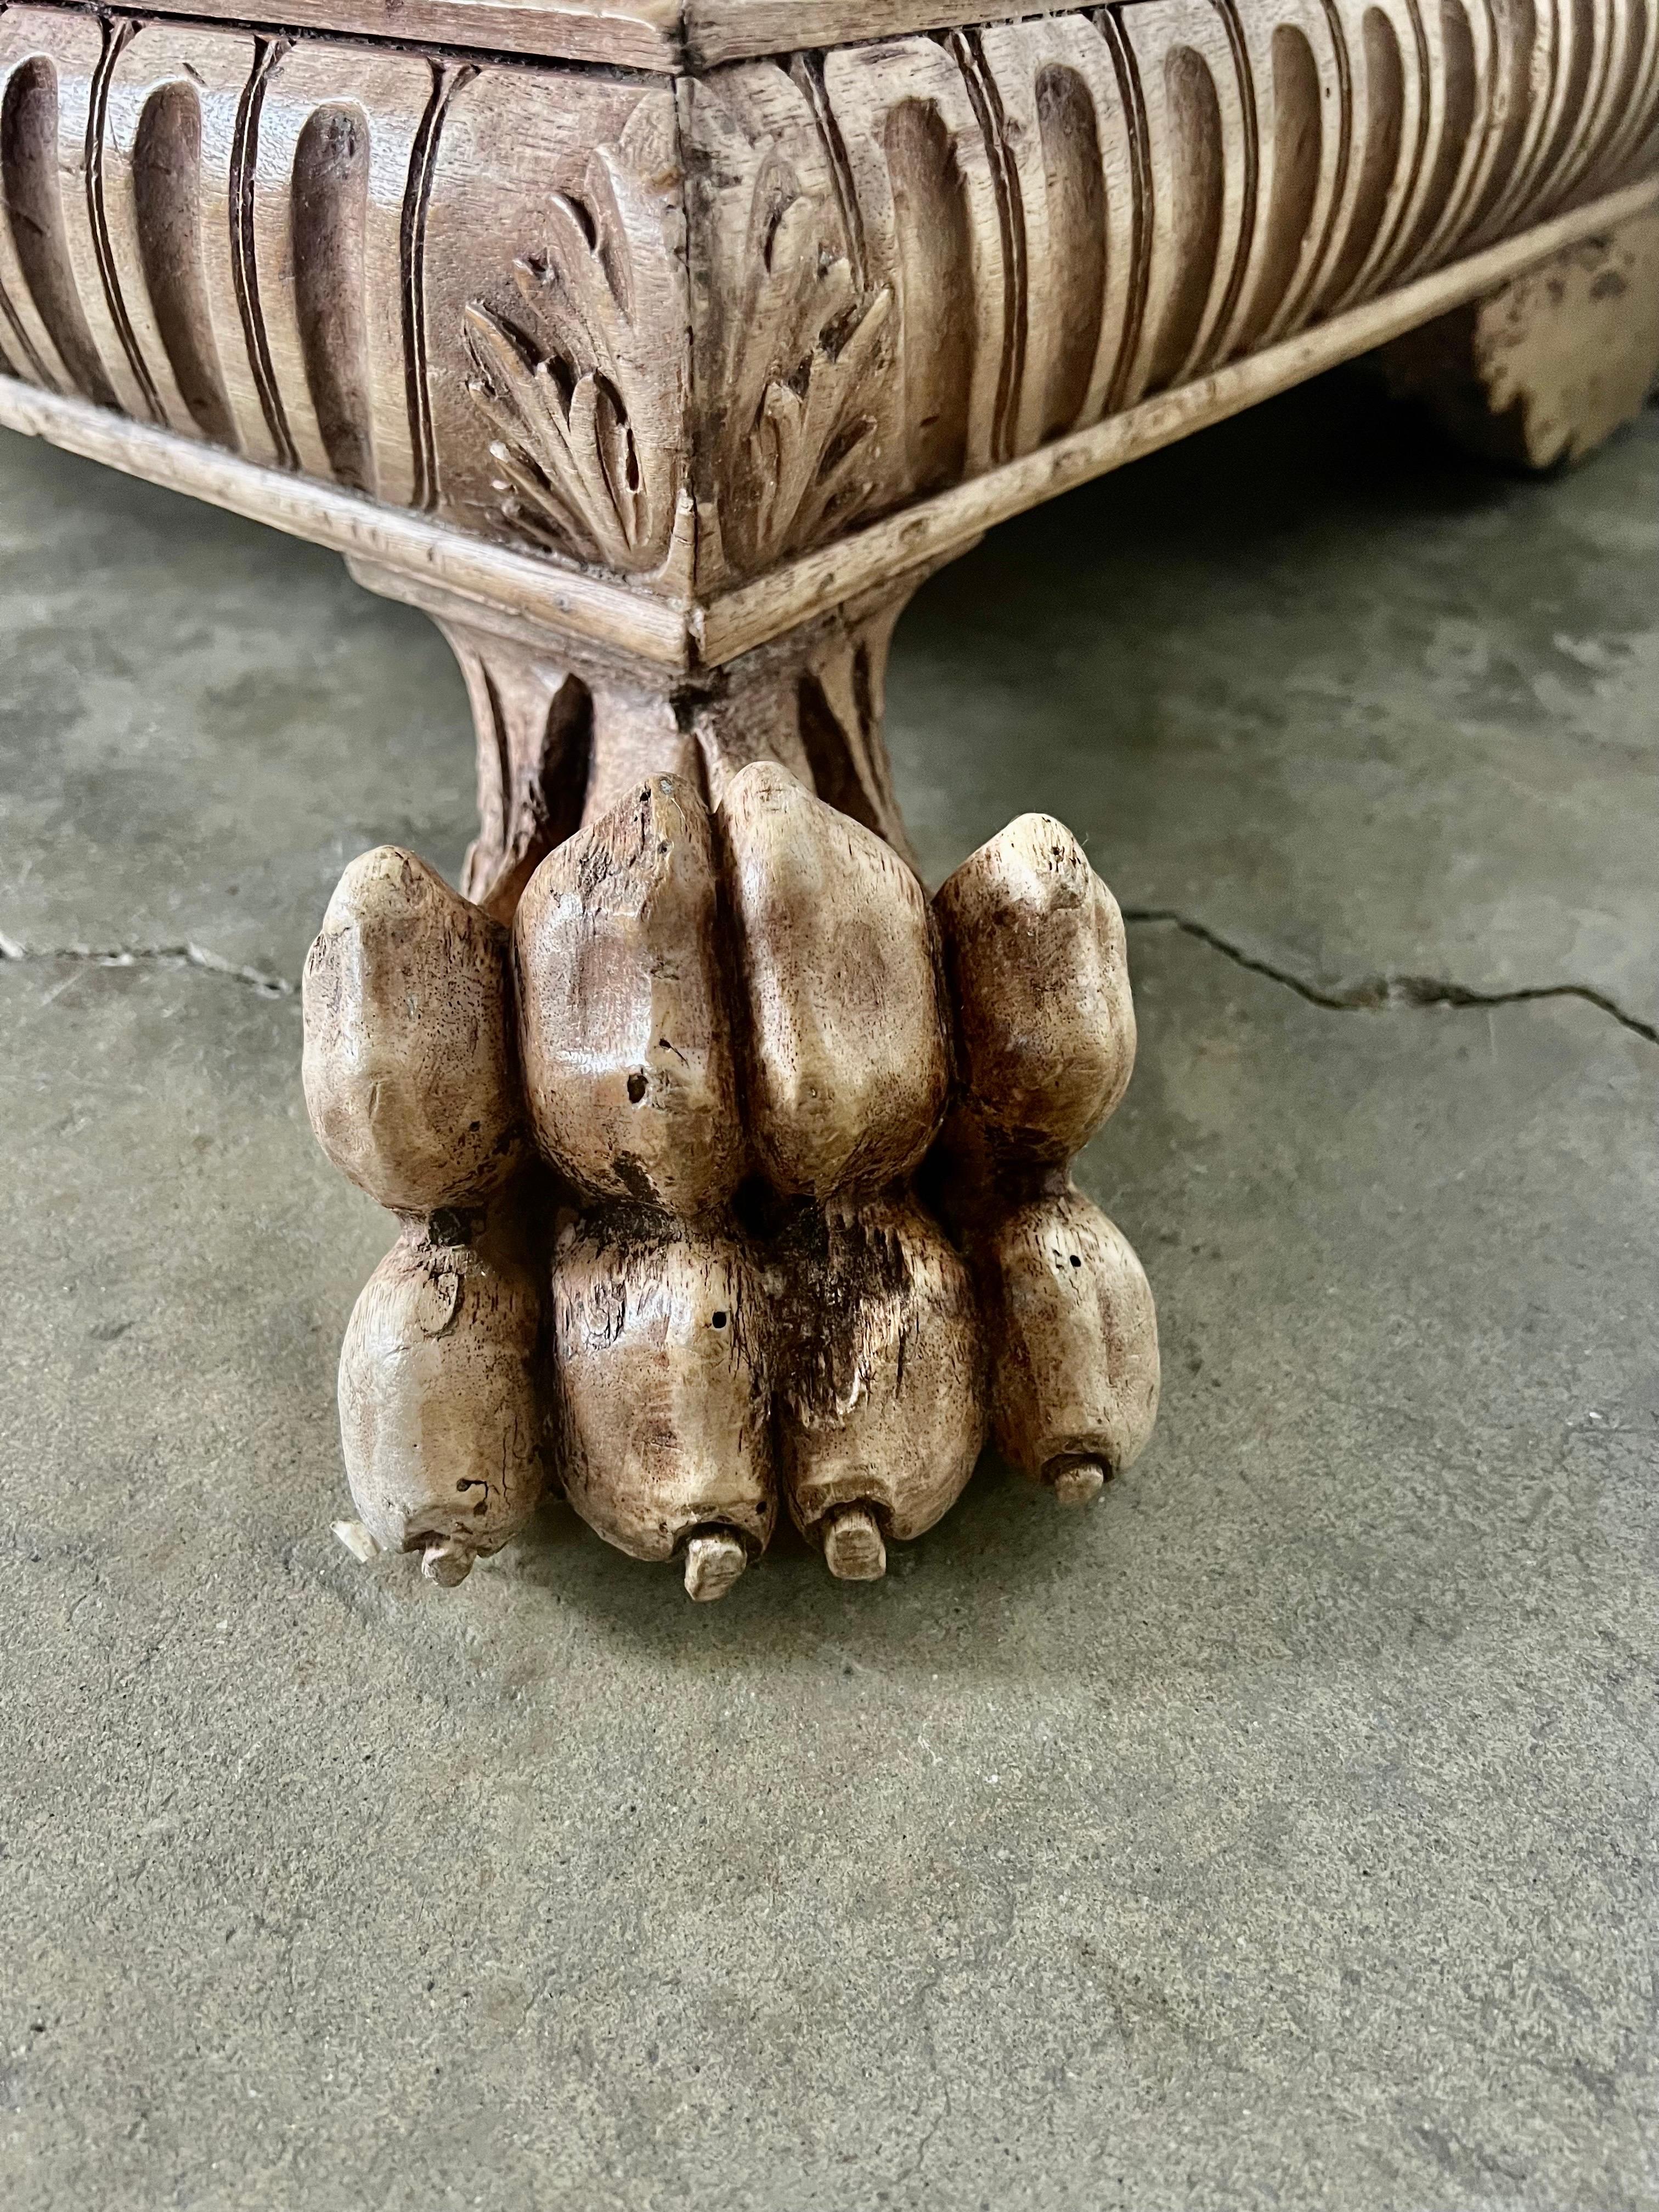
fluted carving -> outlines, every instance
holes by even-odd
[[[1659,164],[1659,0],[1135,0],[1135,3],[730,64],[671,82],[554,67],[510,69],[272,33],[25,6],[0,12],[0,371],[206,442],[679,599],[718,592],[891,509],[973,477],[1601,194]]]
[[[848,267],[866,297],[890,292],[890,372],[874,404],[860,512],[871,514],[975,474],[1308,326],[1624,181],[1659,159],[1659,13],[1653,0],[1565,0],[1536,8],[1510,0],[1145,0],[1145,4],[1045,17],[715,70],[691,91],[690,158],[732,172],[738,143],[757,180],[781,163],[812,193],[823,258]],[[693,262],[713,263],[730,235],[730,183],[720,202],[694,200]],[[768,557],[729,511],[736,475],[726,470],[721,545],[733,574]]]

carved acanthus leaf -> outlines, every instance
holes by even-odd
[[[894,320],[891,289],[860,290],[848,260],[832,240],[827,212],[818,199],[803,190],[790,164],[771,144],[747,149],[754,167],[747,226],[727,234],[732,239],[717,289],[725,328],[719,495],[722,543],[736,566],[751,573],[848,525],[872,495],[875,386],[890,362]]]
[[[589,158],[583,199],[552,196],[546,253],[514,264],[525,322],[522,329],[477,301],[465,310],[467,347],[476,371],[467,388],[491,426],[503,519],[533,543],[619,572],[642,573],[660,567],[670,551],[679,486],[685,321],[671,226],[678,224],[678,209],[664,203],[661,164],[631,160],[628,133],[618,149],[597,149]]]

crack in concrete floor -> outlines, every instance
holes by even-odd
[[[112,968],[152,964],[176,968],[191,968],[241,982],[268,999],[292,996],[299,987],[289,980],[249,965],[235,963],[188,940],[173,945],[98,948],[83,944],[45,948],[31,946],[0,933],[0,961],[42,963],[63,961]]]
[[[1199,920],[1171,908],[1123,908],[1126,926],[1171,926],[1239,966],[1287,988],[1306,1001],[1324,1010],[1377,1012],[1438,1006],[1480,1009],[1561,998],[1576,998],[1592,1006],[1647,1042],[1659,1045],[1659,1027],[1647,1023],[1592,986],[1570,982],[1484,991],[1447,979],[1407,975],[1376,975],[1329,987],[1319,986],[1230,940]]]
[[[1309,1003],[1329,1012],[1379,1012],[1440,1006],[1475,1010],[1562,998],[1578,998],[1650,1044],[1659,1045],[1659,1026],[1647,1023],[1592,986],[1569,982],[1484,991],[1447,979],[1407,975],[1376,975],[1329,987],[1319,986],[1230,940],[1198,919],[1167,908],[1123,908],[1126,926],[1174,927],[1241,968],[1285,987]],[[145,963],[194,969],[244,983],[264,997],[292,997],[298,983],[250,965],[238,965],[191,941],[165,945],[97,948],[81,944],[53,947],[31,946],[0,933],[0,962],[75,962],[105,967],[125,967]]]

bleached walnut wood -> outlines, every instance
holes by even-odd
[[[421,514],[380,507],[351,492],[265,468],[113,414],[104,407],[0,376],[0,424],[343,552],[360,583],[495,635],[520,635],[544,652],[615,647],[663,676],[720,667],[884,588],[888,578],[959,555],[994,524],[1277,394],[1496,287],[1565,247],[1650,211],[1659,201],[1659,181],[1648,177],[1524,231],[1304,331],[906,508],[702,601],[678,604],[617,580],[443,528]]]
[[[886,1549],[878,1523],[868,1508],[860,1505],[838,1507],[824,1518],[823,1540],[824,1559],[831,1574],[840,1580],[866,1581],[882,1579],[886,1571]]]
[[[552,1263],[550,1302],[561,1473],[569,1502],[605,1539],[637,1559],[669,1560],[699,1534],[740,1543],[747,1553],[763,1550],[775,1521],[776,1490],[769,1414],[765,1297],[752,1260],[738,1237],[716,1226],[693,1226],[661,1210],[616,1207],[598,1212],[562,1234]],[[703,1598],[722,1595],[701,1553],[687,1561],[688,1589]]]
[[[352,1493],[363,1528],[381,1551],[419,1551],[427,1578],[453,1585],[519,1532],[538,1502],[543,1484],[543,1437],[535,1376],[539,1306],[537,1285],[501,1235],[473,1230],[471,1241],[458,1241],[441,1215],[430,1224],[411,1223],[370,1279],[354,1309],[340,1358],[339,1407],[343,1453]]]
[[[714,1601],[726,1595],[748,1565],[747,1554],[739,1539],[724,1534],[692,1535],[685,1544],[684,1583],[688,1595],[696,1601]]]
[[[465,896],[501,923],[511,922],[525,887],[542,860],[579,824],[592,741],[592,702],[582,683],[552,650],[538,650],[476,631],[462,621],[439,623],[460,667],[474,720],[477,757],[479,833],[465,856],[461,888]]]
[[[532,1124],[544,1154],[590,1200],[633,1199],[693,1218],[726,1205],[748,1166],[726,1014],[715,857],[709,816],[690,787],[665,775],[647,779],[617,808],[571,838],[538,869],[515,920],[514,943],[522,1060]]]
[[[995,1357],[992,1389],[992,1425],[998,1449],[1022,1470],[1053,1486],[1066,1504],[1087,1503],[1103,1479],[1133,1465],[1151,1435],[1159,1398],[1159,1368],[1155,1310],[1149,1285],[1135,1254],[1115,1224],[1073,1188],[1002,1212],[990,1208],[971,1240]]]
[[[1080,1509],[1092,1504],[1101,1494],[1106,1478],[1106,1470],[1097,1462],[1080,1461],[1062,1466],[1053,1484],[1056,1502],[1064,1506]]]
[[[707,662],[760,641],[717,600],[889,515],[1000,477],[989,514],[1046,494],[1064,479],[1020,464],[1176,392],[1202,407],[1210,379],[1653,175],[1659,110],[1659,1],[1423,2],[1140,0],[1115,9],[1054,9],[918,38],[885,14],[848,42],[714,66],[694,25],[624,9],[613,15],[619,64],[644,30],[678,76],[515,65],[174,21],[112,26],[76,8],[14,8],[0,21],[8,155],[0,165],[0,365],[14,377],[234,453],[252,470],[304,474],[532,553],[575,579],[599,572],[682,614],[687,647]],[[1312,347],[1298,374],[1352,346],[1360,322]],[[339,510],[267,490],[277,519]],[[839,40],[867,21],[857,8],[825,20]],[[878,577],[848,573],[820,608]],[[809,611],[798,590],[771,634]]]
[[[1046,816],[1022,816],[962,865],[935,898],[957,1012],[962,1103],[994,1144],[1036,1165],[1062,1164],[1076,1153],[1119,1104],[1133,1073],[1136,1039],[1124,927],[1116,903],[1071,833]]]
[[[927,903],[913,873],[870,832],[810,795],[781,765],[753,762],[727,781],[715,823],[684,779],[655,774],[547,858],[528,884],[514,930],[524,1074],[537,1141],[582,1209],[554,1265],[553,1338],[568,1496],[600,1534],[640,1557],[684,1556],[692,1594],[714,1597],[730,1585],[693,1539],[763,1546],[780,1487],[801,1528],[824,1536],[830,1570],[867,1579],[885,1552],[858,1539],[856,1517],[829,1544],[842,1507],[900,1541],[918,1536],[955,1502],[985,1436],[983,1360],[968,1271],[902,1182],[927,1146],[943,1108],[948,1057]],[[729,1209],[747,1177],[744,1224]],[[747,1469],[732,1492],[717,1470]]]
[[[777,1359],[775,1385],[782,1477],[791,1515],[803,1532],[820,1537],[831,1572],[844,1579],[874,1579],[885,1571],[882,1532],[901,1542],[925,1534],[955,1502],[969,1478],[986,1437],[985,1346],[969,1270],[933,1219],[909,1193],[805,1209],[789,1222],[776,1247],[784,1288],[781,1332],[788,1356]]]
[[[1119,1104],[1132,1073],[1136,1041],[1121,915],[1071,833],[1048,816],[1024,816],[961,866],[934,900],[958,1015],[958,1091],[934,1175],[940,1200],[973,1265],[992,1351],[991,1424],[1000,1450],[1067,1504],[1086,1504],[1144,1449],[1156,1418],[1160,1370],[1153,1300],[1138,1259],[1120,1231],[1069,1182],[1069,1161]]]
[[[912,871],[880,732],[890,629],[920,576],[999,518],[1460,307],[1419,352],[1437,403],[1533,465],[1582,451],[1632,409],[1653,365],[1659,161],[1659,0],[1146,0],[1093,9],[923,0],[296,0],[303,30],[32,5],[0,11],[0,420],[339,548],[362,582],[426,609],[453,643],[474,711],[481,823],[459,897],[407,854],[375,854],[347,872],[307,975],[307,1097],[331,1156],[404,1220],[348,1333],[341,1412],[362,1547],[417,1549],[434,1579],[457,1580],[529,1511],[550,1443],[578,1509],[625,1550],[679,1561],[694,1598],[720,1596],[763,1547],[781,1500],[841,1577],[869,1579],[956,1498],[986,1431],[1064,1504],[1085,1504],[1141,1449],[1158,1401],[1157,1331],[1144,1275],[1119,1232],[1068,1183],[1069,1161],[1122,1093],[1135,1047],[1120,917],[1065,830],[1027,817],[960,870],[931,911]]]
[[[1539,471],[1579,460],[1638,414],[1659,379],[1659,214],[1648,214],[1568,248],[1493,292],[1394,343],[1381,356],[1384,374],[1395,392],[1425,401],[1439,422],[1458,442],[1480,456]]]
[[[752,1140],[769,1180],[783,1193],[825,1200],[836,1192],[866,1194],[913,1171],[929,1146],[945,1108],[948,1069],[933,945],[924,891],[908,865],[872,833],[811,794],[786,769],[754,763],[729,785],[718,811],[735,940],[734,957],[747,1002],[745,1084]]]
[[[472,712],[477,747],[480,829],[463,873],[465,895],[497,918],[509,921],[538,864],[582,821],[595,822],[652,775],[684,776],[716,804],[732,775],[756,760],[775,761],[908,859],[909,847],[896,801],[882,730],[886,656],[898,616],[927,570],[914,568],[792,633],[717,668],[671,680],[648,661],[630,655],[596,653],[587,641],[521,616],[471,611],[454,592],[362,569],[362,580],[422,607],[436,619],[459,659]]]
[[[544,1442],[534,1372],[541,1314],[538,1285],[525,1265],[523,1196],[507,1188],[523,1165],[527,1127],[514,1048],[506,932],[410,854],[387,847],[363,856],[345,871],[305,967],[305,1095],[318,1139],[343,1172],[402,1218],[403,1233],[359,1297],[343,1346],[338,1378],[342,1441],[354,1502],[371,1545],[386,1551],[420,1550],[428,1578],[453,1584],[517,1532],[542,1491]]]
[[[1156,1407],[1158,1360],[1150,1290],[1127,1243],[1066,1181],[1066,1162],[1123,1094],[1135,1042],[1120,915],[1068,832],[1048,817],[1024,817],[957,872],[932,908],[905,861],[772,761],[731,772],[713,815],[690,779],[655,772],[543,858],[522,895],[506,963],[501,928],[403,854],[372,854],[347,871],[307,972],[307,1093],[320,1137],[347,1170],[405,1212],[405,1235],[363,1294],[342,1357],[342,1422],[354,1497],[368,1542],[422,1551],[430,1577],[458,1580],[534,1502],[545,1429],[564,1494],[600,1535],[637,1559],[678,1561],[693,1598],[720,1598],[767,1545],[781,1502],[839,1579],[879,1578],[890,1546],[924,1534],[961,1495],[988,1433],[1066,1504],[1084,1504],[1143,1447]],[[526,1121],[555,1182],[552,1214],[520,1162]],[[536,1272],[546,1270],[546,1341],[538,1355]],[[453,1175],[432,1160],[434,1132],[449,1132]],[[949,1127],[915,1184],[954,1086]],[[477,1487],[484,1460],[501,1469],[496,1492]]]
[[[417,1216],[482,1200],[505,1183],[520,1164],[526,1132],[514,1043],[505,933],[411,854],[387,847],[362,856],[343,874],[305,966],[303,992],[306,1036],[302,1080],[318,1139],[340,1170],[390,1210]]]
[[[987,20],[992,12],[981,0],[285,0],[284,21],[307,29],[343,32],[496,53],[518,53],[646,70],[672,70],[800,46],[815,48]],[[239,0],[160,0],[157,13],[236,20]],[[1018,15],[1038,15],[1067,4],[1067,0],[1019,0]]]

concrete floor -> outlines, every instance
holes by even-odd
[[[469,830],[471,777],[459,680],[422,619],[359,593],[331,558],[9,437],[0,442],[1,1104],[10,1176],[0,1564],[0,2203],[42,2207],[919,2209],[1659,2207],[1654,1802],[1659,1557],[1659,415],[1566,480],[1525,485],[1464,468],[1339,378],[1008,528],[929,588],[900,633],[890,730],[902,793],[933,872],[1032,804],[1066,817],[1139,921],[1130,933],[1143,1046],[1131,1095],[1082,1171],[1146,1257],[1163,1315],[1166,1409],[1149,1455],[1090,1516],[1068,1517],[995,1466],[881,1586],[842,1587],[787,1547],[713,1610],[600,1546],[562,1507],[453,1595],[343,1552],[331,1371],[340,1328],[389,1228],[317,1152],[298,1096],[298,965],[343,860],[392,838],[453,871]]]

